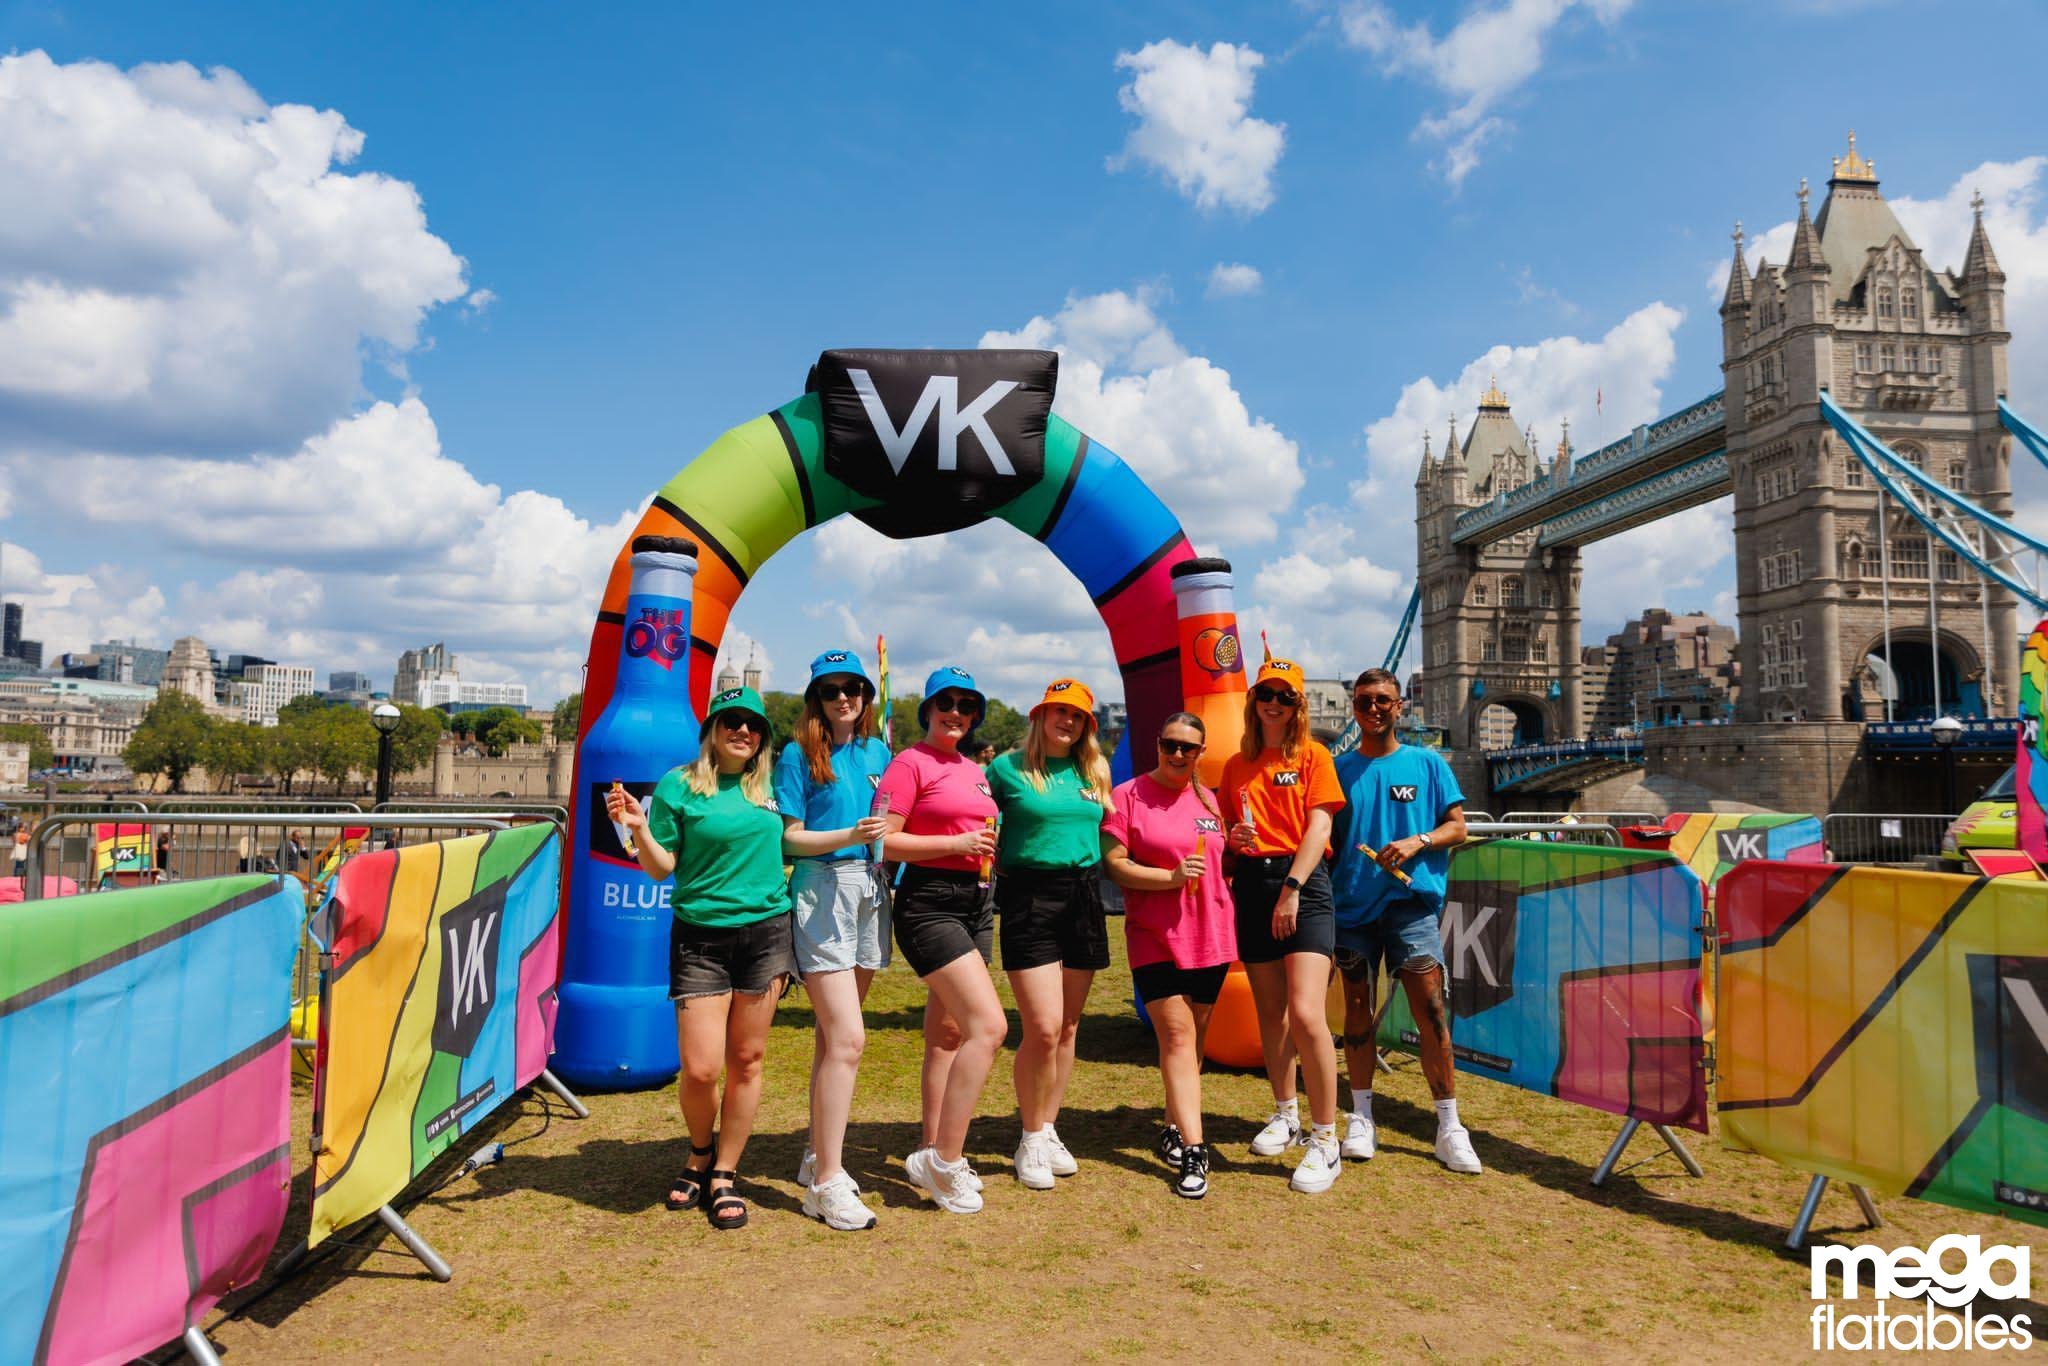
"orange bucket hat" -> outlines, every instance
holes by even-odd
[[[1050,704],[1062,704],[1076,708],[1087,714],[1093,724],[1095,701],[1091,690],[1077,678],[1059,678],[1050,683],[1041,701],[1032,707],[1031,714],[1035,716],[1040,709]]]

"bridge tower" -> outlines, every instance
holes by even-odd
[[[1433,456],[1427,435],[1415,483],[1424,703],[1428,722],[1446,727],[1449,746],[1474,749],[1577,737],[1582,733],[1580,694],[1579,552],[1576,548],[1538,549],[1535,527],[1483,546],[1459,546],[1454,535],[1457,514],[1570,466],[1569,440],[1561,440],[1551,463],[1535,455],[1533,434],[1518,429],[1505,394],[1491,381],[1475,419],[1461,439],[1453,415],[1443,456]]]
[[[1884,719],[1884,703],[1865,656],[1886,654],[1878,489],[1818,411],[1821,389],[1901,456],[1993,513],[2011,517],[2010,446],[1995,406],[2007,383],[2003,277],[1979,215],[1960,272],[1930,266],[1880,194],[1874,163],[1858,153],[1853,132],[1817,215],[1809,216],[1805,181],[1787,262],[1747,267],[1740,224],[1722,307],[1728,463],[1733,486],[1742,720]],[[1898,719],[1930,714],[1937,677],[1942,711],[2011,716],[2017,704],[2018,641],[2015,597],[1979,577],[1888,499],[1882,549],[1889,558],[1891,669],[1899,686]],[[1939,635],[1929,632],[1930,587]]]

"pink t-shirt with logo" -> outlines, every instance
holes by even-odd
[[[1123,845],[1134,862],[1151,869],[1170,869],[1195,851],[1200,836],[1208,869],[1202,877],[1171,891],[1124,890],[1126,939],[1130,967],[1169,962],[1188,970],[1233,962],[1237,956],[1234,907],[1223,871],[1225,827],[1213,810],[1217,802],[1212,792],[1205,807],[1194,782],[1176,792],[1145,773],[1116,787],[1102,830],[1105,837]]]
[[[905,816],[904,833],[921,836],[947,836],[985,828],[985,821],[999,813],[983,768],[957,753],[946,754],[924,741],[896,754],[881,777],[878,791],[889,799],[891,813]],[[969,854],[919,860],[920,866],[969,872],[979,872],[980,860]]]

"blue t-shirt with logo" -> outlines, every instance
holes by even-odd
[[[1389,902],[1416,897],[1440,911],[1445,897],[1450,850],[1434,847],[1402,866],[1413,884],[1406,887],[1356,848],[1362,842],[1377,850],[1393,840],[1421,835],[1439,825],[1451,806],[1463,804],[1464,796],[1447,762],[1433,749],[1403,745],[1376,759],[1354,751],[1335,760],[1337,778],[1345,793],[1346,805],[1335,819],[1332,839],[1335,855],[1332,882],[1337,924],[1353,928],[1373,922]]]
[[[812,781],[809,765],[800,744],[792,741],[781,753],[773,772],[773,794],[783,815],[800,818],[806,830],[825,831],[849,828],[869,815],[879,780],[891,759],[889,747],[877,737],[857,738],[829,751],[835,782],[821,786]],[[869,846],[857,843],[822,855],[807,856],[829,861],[867,858]]]

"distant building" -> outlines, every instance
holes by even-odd
[[[1304,679],[1310,729],[1314,738],[1327,744],[1336,739],[1348,725],[1351,718],[1349,682],[1344,679]]]
[[[221,676],[232,679],[246,678],[250,669],[274,664],[276,661],[263,657],[239,653],[229,655],[219,670]]]
[[[0,680],[0,724],[26,723],[44,732],[60,765],[99,771],[124,769],[121,756],[157,689],[116,682],[63,678],[18,678]]]
[[[154,687],[160,685],[169,657],[169,651],[116,640],[92,644],[91,651],[103,660],[122,659],[127,661],[125,668],[116,667],[119,676],[112,681],[125,681]]]
[[[12,662],[26,666],[30,669],[41,669],[43,657],[42,642],[23,638],[24,610],[21,603],[8,602],[0,606],[0,664]]]
[[[266,726],[277,725],[279,708],[296,698],[314,693],[314,669],[309,665],[266,663],[249,666],[234,690],[244,722]]]
[[[196,637],[187,636],[177,640],[169,651],[159,690],[181,692],[210,707],[216,705],[216,679],[213,659],[204,642]]]
[[[415,698],[401,698],[423,707],[437,707],[447,709],[475,709],[496,706],[504,706],[523,709],[527,706],[527,689],[523,683],[469,682],[454,678],[441,678],[421,682]]]
[[[370,676],[366,673],[352,670],[330,671],[327,689],[329,693],[358,694],[368,695],[374,690]]]
[[[403,652],[397,662],[392,695],[395,700],[421,705],[432,705],[418,700],[422,684],[443,679],[459,680],[459,658],[447,649],[445,642]]]
[[[1723,719],[1730,714],[1738,694],[1737,645],[1735,630],[1702,613],[1678,615],[1659,608],[1650,609],[1607,641],[1609,672],[1596,724],[1602,730]]]

